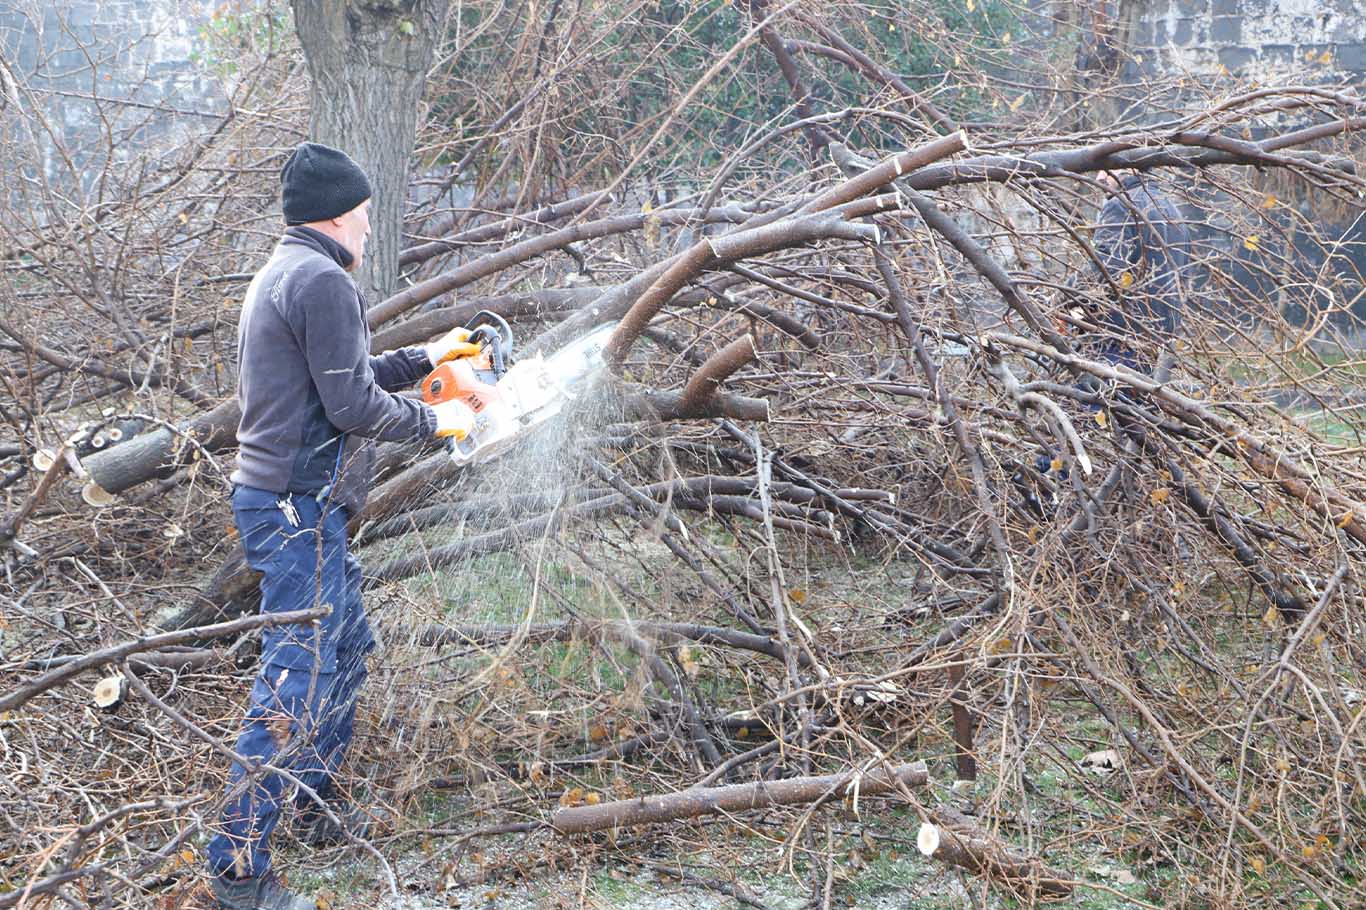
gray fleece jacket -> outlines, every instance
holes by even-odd
[[[306,227],[291,227],[248,287],[238,327],[238,398],[242,414],[238,430],[239,454],[231,482],[279,493],[326,494],[356,515],[365,503],[373,464],[373,448],[367,440],[430,440],[437,429],[435,414],[424,404],[391,393],[420,380],[431,367],[422,347],[405,348],[374,356],[369,353],[371,337],[358,288],[344,269],[353,260],[349,253],[329,237]]]

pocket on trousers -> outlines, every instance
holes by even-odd
[[[337,617],[329,616],[306,623],[266,627],[262,633],[262,663],[270,663],[298,670],[308,670],[317,663],[321,672],[329,673],[335,669],[335,636],[330,631]],[[318,589],[316,572],[311,562],[276,558],[261,581],[263,612],[280,613],[312,608],[317,600]]]
[[[248,722],[257,722],[269,737],[269,748],[271,753],[286,747],[298,733],[315,731],[319,722],[324,700],[335,684],[332,675],[320,672],[316,676],[307,668],[287,667],[274,662],[262,666],[252,692],[252,703],[248,713]],[[260,755],[266,754],[266,748],[259,747],[254,750]]]
[[[250,506],[244,507],[234,505],[234,520],[248,565],[257,571],[265,572],[275,556],[279,554],[288,543],[290,532],[296,530],[288,526],[278,506]]]

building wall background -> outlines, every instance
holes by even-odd
[[[1138,0],[1134,6],[1136,17],[1130,35],[1135,52],[1146,55],[1146,66],[1162,70],[1199,74],[1229,73],[1267,81],[1293,73],[1318,80],[1366,75],[1366,5],[1360,0]]]
[[[0,56],[34,93],[84,182],[106,162],[109,133],[130,152],[160,145],[171,147],[227,109],[227,87],[194,59],[203,50],[200,29],[211,20],[215,7],[187,0],[0,0]],[[54,142],[44,140],[44,163],[48,178],[67,181],[73,178]]]

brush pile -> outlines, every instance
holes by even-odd
[[[729,860],[732,879],[680,870],[684,880],[763,906],[740,872],[789,870],[825,907],[888,842],[944,861],[993,891],[1034,902],[1084,886],[1170,906],[1352,905],[1366,875],[1366,603],[1366,381],[1358,252],[1328,226],[1357,218],[1366,181],[1356,171],[1366,100],[1334,87],[1150,86],[1145,116],[1118,88],[1042,91],[1020,112],[1014,83],[991,75],[914,87],[859,49],[853,12],[798,13],[743,52],[748,70],[696,97],[788,92],[777,115],[701,135],[717,111],[667,84],[659,115],[687,154],[612,121],[611,93],[570,89],[629,77],[582,48],[646,25],[573,18],[451,110],[453,88],[484,61],[478,37],[457,37],[433,77],[398,293],[371,308],[376,350],[422,342],[488,308],[508,318],[524,351],[551,351],[602,322],[620,320],[598,390],[503,460],[457,472],[444,453],[386,445],[371,500],[353,525],[382,649],[375,657],[347,779],[396,820],[367,848],[389,882],[423,892],[625,856],[650,869],[659,842]],[[303,119],[292,55],[244,51],[231,114],[184,146],[131,159],[112,129],[106,167],[67,193],[36,177],[10,184],[0,225],[0,872],[0,906],[139,906],[194,881],[254,663],[255,579],[243,566],[226,500],[232,455],[235,321],[243,289],[273,242],[275,174]],[[1177,338],[1125,337],[1129,365],[1109,356],[1094,314],[1123,292],[1100,274],[1090,239],[1104,195],[1097,174],[1136,168],[1190,219],[1196,261]],[[37,96],[23,95],[0,115],[0,154],[41,168]],[[1118,114],[1097,126],[1076,113],[1079,96]],[[690,48],[668,32],[650,53],[677,58]],[[937,53],[981,52],[947,31]],[[528,81],[533,53],[563,71]],[[1000,118],[966,123],[970,103]]]

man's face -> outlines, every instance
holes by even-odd
[[[1097,179],[1108,192],[1113,193],[1117,192],[1120,186],[1120,182],[1117,174],[1109,171],[1103,171],[1098,174]]]
[[[354,258],[347,271],[355,271],[362,263],[365,247],[370,231],[368,212],[371,200],[367,199],[355,208],[333,220],[340,234],[335,238]]]

